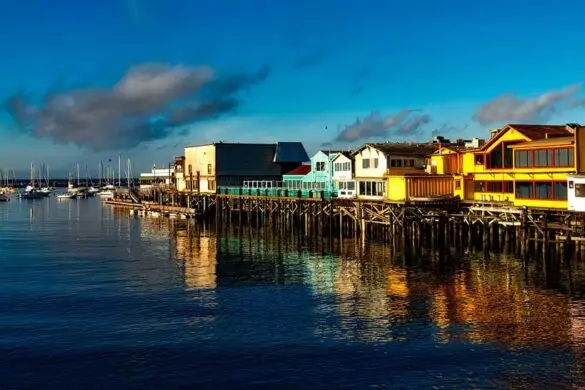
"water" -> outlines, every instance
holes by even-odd
[[[527,268],[511,256],[452,255],[446,267],[428,257],[403,260],[378,243],[365,246],[353,241],[311,242],[291,235],[279,240],[275,231],[250,229],[224,231],[183,220],[132,218],[127,211],[102,206],[98,199],[60,201],[49,199],[0,204],[0,388],[212,388],[216,389],[273,388],[524,388],[529,389],[574,388],[584,385],[585,351],[585,304],[579,297],[585,268],[580,261],[553,270],[534,260]]]

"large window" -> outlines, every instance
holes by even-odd
[[[560,200],[566,200],[567,198],[567,183],[565,182],[554,182],[554,198]]]
[[[513,181],[475,181],[475,192],[480,192],[501,193],[514,193],[514,188]]]
[[[325,162],[319,161],[317,162],[316,163],[316,171],[324,171],[325,169]]]
[[[533,183],[531,182],[521,182],[517,181],[516,184],[516,197],[519,198],[532,198]]]
[[[520,150],[515,151],[515,167],[520,168],[545,167],[573,167],[574,163],[574,152],[573,148],[556,148],[552,149]]]
[[[350,169],[351,167],[349,162],[338,162],[334,164],[334,170],[337,172],[344,172],[352,170]]]
[[[513,168],[513,158],[514,154],[512,149],[508,147],[508,146],[517,142],[503,142],[494,148],[487,156],[487,168],[495,169],[508,168]]]
[[[359,181],[359,195],[370,196],[378,196],[380,197],[384,195],[385,191],[385,182],[377,181]]]
[[[573,149],[567,148],[560,149],[554,149],[554,166],[559,167],[571,167],[574,165],[573,156]]]
[[[535,195],[534,197],[538,199],[548,199],[552,198],[552,183],[550,182],[536,182],[535,185]]]
[[[544,182],[540,181],[534,182],[520,182],[516,182],[516,198],[539,199],[567,200],[567,182]],[[585,197],[585,190],[584,195]]]
[[[537,167],[547,167],[552,166],[552,150],[548,149],[542,149],[540,150],[535,150],[534,153],[534,166]]]
[[[356,186],[355,185],[355,181],[339,181],[337,184],[338,189],[342,190],[351,191],[355,191]]]
[[[516,151],[515,156],[515,166],[520,168],[525,167],[532,167],[533,165],[533,154],[531,150],[529,151],[522,150],[524,151]]]
[[[370,159],[365,159],[365,157],[362,161],[362,168],[365,169],[369,169],[370,167]]]
[[[403,161],[400,159],[392,159],[391,162],[391,167],[395,168],[399,168],[403,166]]]

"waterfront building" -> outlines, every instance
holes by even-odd
[[[340,152],[332,159],[333,167],[333,181],[338,191],[338,197],[343,198],[354,198],[357,192],[354,178],[354,169],[353,158],[351,152]]]
[[[336,156],[341,153],[338,151],[326,151],[320,150],[311,157],[311,170],[303,177],[302,182],[303,189],[334,191],[336,190],[334,181],[333,162]]]
[[[480,147],[459,149],[445,148],[431,157],[439,173],[454,175],[454,194],[467,201],[503,202],[516,206],[567,209],[567,180],[571,174],[580,173],[583,165],[579,160],[584,158],[578,155],[578,145],[585,141],[581,126],[573,124],[563,125],[539,125],[509,124],[499,129],[490,131],[492,137]]]
[[[375,143],[365,144],[353,152],[354,163],[355,167],[355,176],[357,195],[359,199],[380,200],[384,199],[386,192],[387,176],[392,175],[424,174],[427,163],[427,156],[433,153],[440,145],[433,143],[387,143]]]
[[[185,157],[180,155],[179,157],[175,157],[174,161],[175,179],[175,190],[180,191],[185,191],[186,187],[185,177],[184,173],[185,169]]]
[[[242,186],[244,181],[275,182],[281,182],[285,173],[310,160],[301,142],[280,142],[272,144],[255,144],[218,142],[209,144],[190,146],[185,147],[185,174],[186,191],[206,193],[215,193],[218,187],[235,187]]]
[[[170,189],[173,187],[174,179],[175,172],[173,167],[170,166],[166,168],[153,168],[149,173],[140,173],[140,190],[151,190],[155,188],[166,189]]]
[[[283,179],[284,187],[290,189],[302,189],[303,185],[303,181],[305,177],[311,170],[312,164],[303,164],[290,171],[283,175]]]

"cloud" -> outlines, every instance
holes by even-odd
[[[482,125],[488,125],[496,123],[509,122],[532,122],[546,120],[546,118],[572,100],[582,87],[578,83],[556,91],[547,92],[532,99],[526,99],[520,98],[512,94],[504,94],[484,104],[476,110],[472,118]]]
[[[404,135],[415,134],[422,126],[430,121],[429,115],[417,115],[410,117],[411,113],[419,110],[404,109],[392,116],[382,117],[378,111],[374,112],[360,120],[359,118],[352,124],[345,126],[333,140],[337,142],[353,142],[359,140],[373,138],[381,138],[386,137],[391,134]]]
[[[61,144],[74,144],[96,150],[131,148],[148,141],[163,139],[175,134],[184,135],[185,130],[182,126],[193,122],[216,118],[237,109],[244,101],[241,95],[252,86],[265,80],[270,75],[270,68],[264,67],[253,73],[243,73],[221,77],[210,67],[171,66],[162,64],[145,64],[132,67],[115,85],[107,89],[90,88],[48,93],[41,104],[32,104],[24,93],[17,93],[6,100],[3,107],[13,118],[20,130],[39,138],[47,138]]]
[[[426,114],[421,115],[416,115],[412,117],[405,122],[399,125],[392,133],[399,136],[412,136],[421,134],[421,129],[424,125],[428,124],[431,120],[430,116]]]

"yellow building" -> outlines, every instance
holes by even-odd
[[[582,144],[585,140],[580,125],[533,125],[511,124],[492,132],[493,136],[481,147],[476,149],[453,149],[445,148],[430,157],[438,173],[454,175],[454,194],[467,201],[503,202],[518,206],[567,209],[567,179],[569,175],[581,171],[580,167],[585,165],[579,160],[577,144]]]

